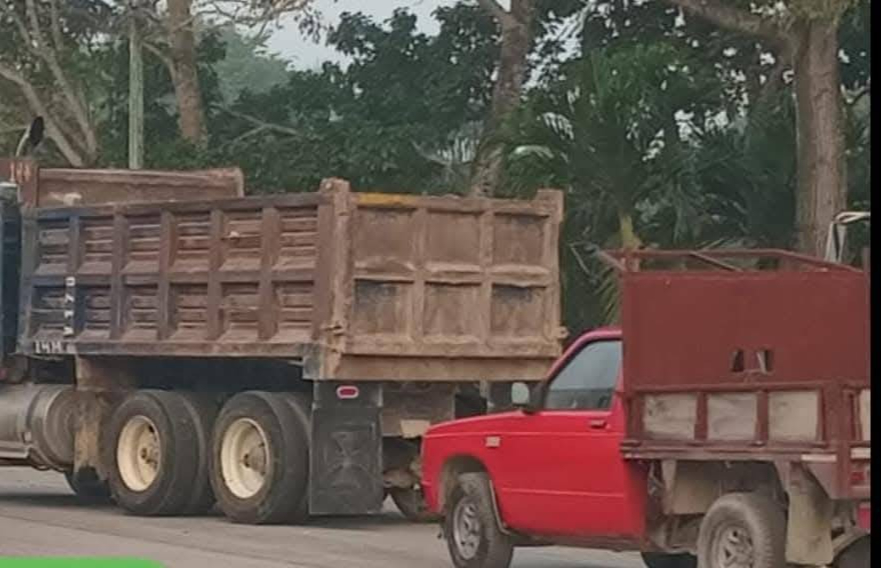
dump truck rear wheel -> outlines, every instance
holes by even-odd
[[[444,523],[444,532],[453,564],[457,568],[509,568],[513,554],[513,545],[510,538],[500,530],[499,523],[496,517],[490,482],[485,473],[468,473],[460,475],[448,501]]]
[[[685,553],[677,554],[673,554],[649,552],[643,552],[642,557],[643,561],[647,568],[697,568],[697,559],[694,555]]]
[[[307,489],[309,460],[307,406],[293,394],[250,391],[236,395],[224,405],[215,424],[212,446],[211,482],[219,505],[226,516],[236,522],[250,524],[272,524],[304,521],[308,515]]]
[[[192,418],[198,440],[197,473],[191,497],[183,512],[187,514],[205,514],[214,506],[215,499],[210,480],[211,445],[213,426],[219,410],[219,405],[210,394],[191,392],[181,392]]]
[[[698,565],[704,568],[779,568],[785,565],[785,538],[786,524],[783,510],[769,499],[756,493],[731,493],[721,497],[713,503],[702,521],[698,537]]]
[[[105,463],[109,464],[109,485],[115,501],[124,509],[135,514],[152,516],[181,514],[204,500],[207,485],[202,478],[208,474],[199,456],[206,453],[205,440],[200,434],[200,417],[189,400],[179,393],[159,390],[142,390],[130,394],[117,408],[112,415],[108,431],[111,443],[106,445],[108,453]]]
[[[422,489],[417,487],[409,488],[402,488],[397,487],[389,489],[389,493],[396,506],[405,518],[410,521],[416,523],[424,523],[433,522],[439,520],[439,516],[430,511],[425,501]]]

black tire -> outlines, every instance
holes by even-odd
[[[98,479],[92,470],[89,470],[75,475],[72,471],[64,473],[66,481],[78,499],[91,502],[110,502],[110,490],[107,481]]]
[[[308,416],[310,406],[306,398],[297,394],[250,391],[235,395],[223,407],[215,423],[212,445],[211,481],[218,504],[225,515],[235,522],[249,524],[300,523],[308,518],[309,427]],[[231,427],[243,419],[255,423],[266,437],[266,447],[262,455],[263,482],[252,496],[237,495],[225,478],[221,455],[224,439]]]
[[[650,552],[643,552],[642,557],[644,564],[649,568],[697,568],[697,559],[694,555],[685,553],[673,554]]]
[[[870,565],[870,554],[871,550],[870,535],[866,535],[848,546],[837,556],[833,563],[833,568],[868,568]]]
[[[513,554],[513,544],[510,538],[501,531],[496,516],[490,482],[487,475],[483,473],[469,473],[460,475],[445,507],[444,532],[449,552],[455,568],[509,568]],[[463,523],[462,517],[468,517],[468,526],[474,527],[468,532],[473,533],[470,546],[463,543],[460,538],[465,526],[461,524],[457,530],[457,523]]]
[[[202,456],[207,453],[207,438],[200,434],[205,422],[191,400],[181,393],[157,390],[141,390],[128,395],[113,413],[108,429],[108,442],[105,446],[105,461],[109,466],[109,486],[115,502],[128,512],[146,516],[163,516],[178,515],[200,506],[207,500],[207,469],[203,465]],[[127,425],[137,426],[146,420],[146,427],[158,441],[157,462],[155,478],[143,487],[131,487],[126,481],[119,462],[121,437]]]
[[[750,541],[752,553],[751,568],[780,568],[785,566],[785,546],[786,524],[783,509],[766,497],[755,493],[731,493],[721,497],[714,502],[702,521],[698,537],[698,565],[704,568],[721,568],[718,558],[736,551],[736,545],[731,541]]]
[[[193,515],[202,515],[210,511],[216,502],[210,480],[211,445],[213,426],[219,410],[219,405],[212,395],[192,392],[181,392],[193,420],[195,431],[198,441],[197,474],[191,498],[185,507],[183,513]]]
[[[403,488],[395,487],[388,490],[389,494],[398,509],[407,520],[416,523],[426,523],[438,521],[440,517],[429,510],[421,488]]]

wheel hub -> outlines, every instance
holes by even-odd
[[[719,568],[752,568],[755,559],[753,545],[750,534],[744,527],[732,525],[722,529],[716,544],[714,557]]]
[[[228,489],[238,498],[247,499],[258,493],[265,484],[269,466],[268,439],[261,426],[253,420],[248,418],[240,418],[232,423],[224,433],[221,445],[221,472]]]
[[[155,480],[158,476],[161,465],[161,444],[156,426],[148,417],[138,415],[131,418],[124,426],[119,436],[117,446],[117,464],[120,477],[128,489],[137,492],[145,491]]]
[[[457,504],[453,513],[453,537],[456,548],[460,556],[467,561],[476,557],[481,543],[482,535],[482,528],[478,514],[476,505],[471,499],[466,497]]]

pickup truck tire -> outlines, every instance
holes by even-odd
[[[697,559],[694,555],[685,553],[677,554],[673,554],[650,552],[643,552],[642,557],[644,564],[649,568],[697,568]]]
[[[211,473],[211,481],[218,504],[225,515],[234,522],[248,524],[302,523],[308,516],[308,470],[309,466],[308,407],[296,408],[305,404],[292,393],[275,393],[250,391],[237,394],[223,406],[214,427]]]
[[[164,516],[181,514],[205,498],[206,485],[200,476],[207,477],[207,470],[202,465],[198,456],[207,452],[207,439],[200,438],[198,424],[200,419],[193,405],[180,393],[158,390],[140,390],[128,395],[112,414],[108,429],[109,443],[105,445],[105,463],[109,464],[109,486],[115,502],[128,512],[146,516]]]
[[[782,509],[768,498],[756,493],[731,493],[722,496],[714,502],[702,520],[697,542],[698,565],[704,568],[779,568],[785,566],[786,521]]]
[[[866,535],[853,543],[843,550],[833,562],[833,568],[864,568],[870,566],[870,553],[871,549],[870,536]]]
[[[500,530],[499,520],[497,519],[490,481],[485,473],[467,473],[460,476],[447,501],[444,523],[444,532],[453,564],[457,568],[509,568],[513,554],[513,544],[510,538]]]

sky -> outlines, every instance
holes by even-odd
[[[437,22],[431,17],[431,13],[439,6],[454,5],[457,0],[315,0],[315,6],[323,15],[325,22],[333,25],[339,20],[339,16],[345,12],[361,12],[372,17],[377,21],[383,21],[390,18],[395,9],[406,8],[418,17],[419,28],[430,35],[438,30]],[[324,61],[343,61],[342,56],[323,43],[317,44],[302,35],[295,24],[288,21],[282,23],[282,28],[271,36],[267,46],[269,50],[278,53],[290,61],[294,67],[304,69],[317,67]]]

